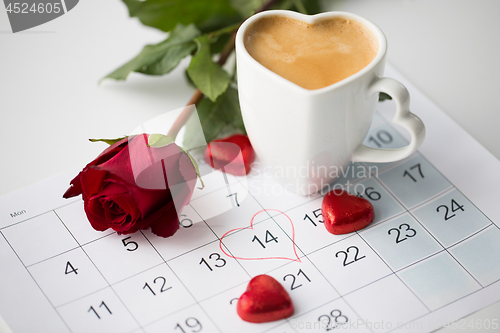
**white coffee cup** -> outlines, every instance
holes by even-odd
[[[314,193],[333,182],[337,173],[333,172],[316,172],[316,170],[344,170],[351,161],[374,162],[393,162],[407,157],[418,149],[425,137],[425,126],[419,118],[409,111],[409,93],[402,84],[392,78],[383,78],[387,45],[386,37],[376,25],[366,19],[352,13],[340,12],[328,12],[310,16],[290,11],[275,10],[262,12],[251,17],[242,24],[236,35],[236,50],[239,97],[243,120],[250,140],[260,161],[276,176],[275,180],[288,190],[298,194],[306,195]],[[341,17],[357,21],[371,30],[378,40],[379,50],[372,62],[360,71],[338,82],[326,87],[314,90],[305,89],[266,68],[255,60],[247,51],[244,44],[244,37],[247,30],[255,21],[269,16],[282,16],[311,24],[326,19]],[[367,147],[363,142],[372,121],[380,91],[390,95],[396,104],[396,110],[393,122],[407,129],[412,137],[408,146],[396,149],[382,149]]]

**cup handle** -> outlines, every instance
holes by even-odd
[[[396,105],[396,111],[393,118],[393,122],[405,128],[410,132],[411,140],[408,146],[402,148],[390,149],[382,149],[369,147],[363,144],[356,148],[353,154],[353,161],[364,162],[377,162],[381,163],[398,161],[409,156],[417,150],[424,140],[426,131],[423,123],[419,117],[409,111],[410,97],[408,91],[400,82],[390,78],[377,78],[371,85],[369,89],[369,95],[376,94],[383,92],[391,96]]]

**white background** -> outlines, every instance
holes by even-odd
[[[81,168],[107,146],[102,143],[88,143],[87,138],[112,138],[126,135],[140,124],[164,112],[182,107],[189,99],[193,91],[185,84],[182,69],[164,77],[149,77],[132,74],[127,82],[105,82],[98,86],[98,80],[138,53],[146,43],[156,43],[164,39],[164,33],[144,27],[134,19],[129,19],[125,6],[118,0],[81,0],[75,8],[56,20],[24,32],[12,34],[4,7],[0,5],[0,174],[0,196],[74,167]],[[500,1],[496,0],[328,0],[324,0],[330,9],[350,11],[362,15],[379,25],[386,34],[389,42],[388,61],[500,160],[500,109],[498,101],[500,70],[500,21],[497,16],[500,11]],[[483,318],[498,318],[499,304],[483,312]]]

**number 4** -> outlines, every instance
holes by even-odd
[[[71,265],[70,261],[67,261],[65,272],[66,275],[71,273],[78,274],[78,271],[77,273],[78,268],[74,268],[72,264]]]

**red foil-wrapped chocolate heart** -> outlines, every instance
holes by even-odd
[[[330,233],[339,235],[349,233],[363,229],[373,221],[374,217],[374,209],[370,202],[363,198],[352,195],[345,191],[341,190],[332,190],[325,195],[322,202],[322,211],[323,221],[326,228]]]
[[[270,276],[266,275],[258,275],[251,279],[245,291],[238,300],[237,307],[237,312],[241,319],[248,322],[257,323],[261,323],[279,320],[289,317],[294,313],[294,308],[290,296],[280,283]]]
[[[212,141],[208,144],[204,154],[205,161],[215,169],[220,169],[224,172],[239,176],[247,175],[251,169],[251,165],[255,158],[255,153],[247,136],[240,134],[236,134],[226,138]]]

